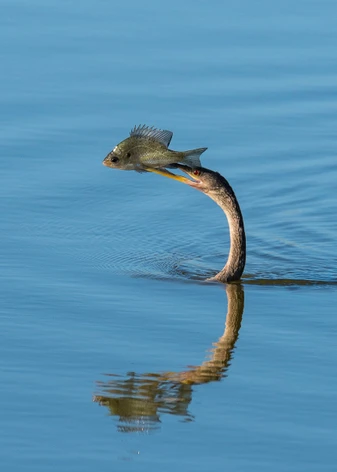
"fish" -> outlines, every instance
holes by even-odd
[[[178,163],[186,165],[192,168],[201,167],[200,156],[207,148],[201,148],[185,151],[176,151],[168,149],[173,135],[172,131],[158,129],[144,125],[139,125],[132,129],[128,138],[120,142],[103,160],[104,165],[111,168],[123,170],[134,170],[140,172],[146,172],[152,169],[162,169]]]

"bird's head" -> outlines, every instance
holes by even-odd
[[[186,175],[191,178],[187,178],[184,176],[174,174],[165,169],[146,169],[150,171],[158,174],[178,181],[188,185],[204,193],[208,193],[215,190],[219,187],[223,186],[222,182],[223,178],[220,174],[211,170],[202,167],[198,167],[192,168],[188,166],[180,164],[174,164],[169,167],[171,168],[175,168],[180,170],[186,174]]]

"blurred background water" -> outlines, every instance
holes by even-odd
[[[1,241],[0,345],[1,399],[0,453],[2,466],[8,471],[101,470],[208,470],[222,465],[233,471],[334,471],[336,462],[337,322],[336,318],[337,40],[335,1],[257,2],[139,2],[6,0],[1,3],[0,53]],[[172,149],[209,148],[202,158],[203,165],[222,173],[233,186],[242,208],[247,236],[247,263],[242,286],[228,287],[201,283],[201,277],[223,267],[228,250],[228,229],[223,213],[210,199],[188,187],[155,175],[113,171],[100,165],[105,155],[137,125],[143,123],[174,131]]]

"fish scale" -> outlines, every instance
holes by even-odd
[[[193,168],[201,166],[200,155],[208,148],[200,148],[184,151],[176,151],[168,148],[173,136],[172,132],[168,130],[164,130],[144,125],[134,126],[130,133],[130,136],[121,142],[107,155],[103,161],[105,166],[121,170],[134,170],[140,172],[144,172],[151,168],[155,169],[168,167],[174,164],[184,164]]]

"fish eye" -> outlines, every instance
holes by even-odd
[[[200,171],[196,169],[196,170],[193,171],[193,173],[194,175],[198,176],[202,173]]]
[[[117,157],[111,157],[111,162],[113,163],[117,163],[119,160],[119,158]]]
[[[130,158],[131,157],[131,153],[129,152],[127,152],[126,155],[127,158]]]

